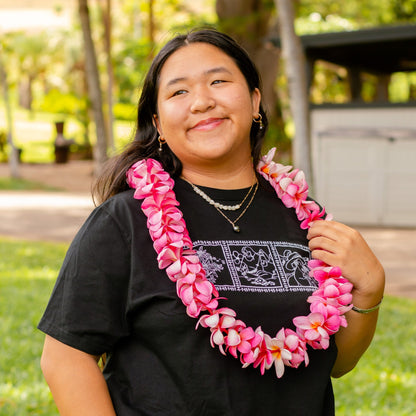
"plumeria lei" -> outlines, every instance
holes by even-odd
[[[307,300],[310,304],[310,314],[306,316],[298,316],[293,319],[295,329],[281,328],[274,337],[263,332],[260,326],[253,329],[237,318],[235,310],[218,305],[219,295],[214,285],[207,280],[205,271],[195,251],[173,190],[174,181],[157,160],[147,159],[135,163],[127,173],[127,181],[130,187],[135,188],[134,198],[143,200],[141,207],[147,218],[147,224],[157,257],[159,268],[165,269],[170,280],[176,283],[177,295],[186,307],[186,312],[190,317],[199,318],[196,327],[200,326],[211,329],[210,341],[213,348],[217,345],[222,355],[228,353],[240,360],[244,368],[250,365],[260,368],[261,374],[274,365],[277,377],[283,377],[285,366],[297,368],[303,361],[306,367],[309,362],[307,351],[307,344],[315,349],[328,349],[330,335],[336,333],[341,326],[346,327],[347,323],[344,315],[352,306],[352,284],[343,277],[339,268],[329,266],[322,261],[313,259],[309,261],[310,273],[318,282],[318,288]],[[273,162],[275,148],[262,158],[257,168],[258,172],[269,181],[286,207],[295,209],[301,229],[307,229],[313,221],[322,220],[325,214],[314,201],[307,200],[308,186],[302,171]]]

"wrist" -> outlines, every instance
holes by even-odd
[[[369,308],[361,308],[355,305],[355,303],[352,307],[352,310],[359,313],[363,314],[367,314],[375,311],[378,310],[382,303],[384,297],[382,297],[380,301],[376,304],[373,306]]]

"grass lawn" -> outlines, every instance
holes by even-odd
[[[58,415],[47,386],[43,379],[39,366],[39,358],[42,350],[43,336],[36,328],[53,286],[59,268],[67,248],[66,244],[57,244],[0,239],[0,346],[2,353],[0,364],[0,416],[16,416],[33,415],[54,416]],[[416,389],[416,327],[413,320],[416,315],[416,301],[386,296],[381,309],[378,331],[372,344],[355,370],[340,379],[334,380],[334,385],[337,408],[337,416],[405,416],[416,415],[416,403],[414,397]]]
[[[380,311],[378,328],[372,343],[354,370],[343,377],[334,381],[334,387],[337,409],[337,416],[411,416],[416,415],[416,402],[415,398],[416,386],[416,328],[414,321],[416,314],[416,301],[407,299],[390,297],[386,296]]]
[[[44,336],[36,328],[53,286],[56,275],[64,256],[67,246],[63,244],[51,244],[0,239],[0,348],[2,352],[2,358],[0,362],[0,416],[46,415],[51,416],[58,414],[39,367],[39,362]]]
[[[0,177],[0,191],[3,190],[34,190],[51,191],[55,191],[59,189],[53,187],[36,182],[23,179],[18,179],[7,177]]]

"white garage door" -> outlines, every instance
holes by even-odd
[[[316,170],[316,196],[338,220],[352,224],[373,225],[416,226],[416,131],[414,137],[397,132],[378,132],[374,131],[370,134],[358,137],[340,132],[336,134],[327,133],[319,135],[318,144],[318,153]]]

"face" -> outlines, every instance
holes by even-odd
[[[253,117],[257,116],[260,103],[260,93],[257,89],[250,93],[246,80],[233,59],[216,47],[205,43],[193,43],[176,51],[167,59],[160,73],[158,97],[157,96],[158,113],[154,119],[160,135],[164,137],[169,147],[182,162],[184,170],[206,167],[227,166],[231,169],[248,163],[251,159],[250,132]]]

